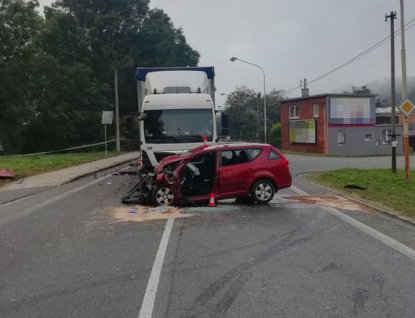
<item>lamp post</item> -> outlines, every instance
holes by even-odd
[[[266,90],[265,73],[261,66],[249,62],[236,58],[237,57],[233,57],[229,60],[233,62],[235,61],[239,61],[253,66],[257,67],[262,71],[263,75],[264,101],[264,119],[263,117],[264,123],[264,141],[266,144],[267,140],[267,121],[266,102]]]

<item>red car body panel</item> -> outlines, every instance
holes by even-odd
[[[156,185],[165,184],[169,185],[173,190],[178,201],[183,201],[181,190],[181,172],[192,159],[201,154],[206,154],[210,152],[216,152],[216,175],[214,177],[213,191],[216,199],[222,199],[242,197],[250,195],[252,186],[258,179],[268,179],[275,185],[275,192],[291,186],[292,178],[289,169],[289,164],[287,160],[280,151],[269,145],[261,144],[227,144],[223,145],[211,146],[207,148],[200,147],[193,149],[191,154],[181,155],[175,155],[164,158],[155,168],[156,178]],[[261,153],[258,156],[247,162],[225,166],[222,165],[221,152],[229,150],[240,150],[242,149],[260,149]],[[185,199],[189,199],[196,203],[209,200],[210,194],[195,195]],[[176,170],[172,173],[167,174],[162,170],[168,165],[179,161],[183,161],[174,169]],[[273,159],[269,158],[271,152],[273,152]]]

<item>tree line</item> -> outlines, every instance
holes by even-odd
[[[118,75],[121,117],[137,110],[135,66],[197,66],[200,57],[199,53],[188,44],[181,28],[175,28],[169,16],[160,9],[149,9],[149,0],[58,0],[49,7],[45,7],[43,15],[39,13],[39,3],[35,0],[0,0],[0,144],[5,154],[34,152],[53,150],[95,142],[103,140],[103,131],[101,123],[102,110],[114,110],[114,70],[118,68]]]

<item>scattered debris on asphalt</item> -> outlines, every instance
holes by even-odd
[[[136,171],[130,171],[126,170],[128,171],[118,171],[111,173],[111,174],[115,176],[124,175],[136,175],[139,173]]]
[[[137,210],[133,209],[132,209],[129,211],[127,212],[130,213],[136,214],[139,212]]]
[[[14,172],[10,169],[6,168],[2,168],[1,170],[0,168],[0,178],[11,179],[13,179],[15,177]]]
[[[113,216],[120,222],[124,221],[131,221],[140,222],[153,220],[166,219],[173,218],[188,217],[193,215],[188,213],[183,213],[184,209],[174,207],[166,206],[155,207],[151,206],[138,205],[133,207],[123,206],[114,208],[112,211]],[[137,212],[132,213],[133,210]]]
[[[333,207],[339,209],[349,210],[354,211],[362,211],[372,213],[378,212],[373,208],[368,206],[357,202],[351,199],[337,195],[324,195],[322,196],[290,196],[285,199],[293,200],[301,203],[308,204],[313,204],[322,206],[326,206]]]

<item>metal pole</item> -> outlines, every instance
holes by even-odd
[[[402,73],[402,101],[408,98],[407,87],[407,83],[406,60],[405,36],[404,10],[404,1],[400,0],[401,25],[401,45],[402,43],[401,51]],[[404,137],[403,141],[404,141],[405,165],[405,177],[406,181],[410,181],[410,171],[409,148],[409,141],[408,124],[408,120],[407,116],[404,116]]]
[[[259,142],[260,142],[260,118],[261,116],[260,111],[261,93],[259,92],[257,96],[258,97],[257,112],[257,126],[256,141]]]
[[[387,15],[384,17],[386,22],[389,18],[391,21],[391,104],[392,116],[391,121],[392,135],[391,133],[392,141],[392,172],[396,174],[396,130],[395,97],[395,53],[394,30],[394,21],[396,18],[396,12],[391,12],[389,16]]]
[[[120,143],[119,124],[119,111],[118,92],[118,86],[117,69],[115,69],[114,73],[115,91],[115,107],[116,133],[116,149],[119,153],[120,151]]]
[[[262,72],[263,72],[264,90],[264,124],[264,143],[267,143],[267,114],[266,99],[266,95],[265,78],[265,73],[261,67]]]
[[[105,124],[104,123],[105,138],[105,155],[107,158],[107,128],[106,130],[107,125]]]

